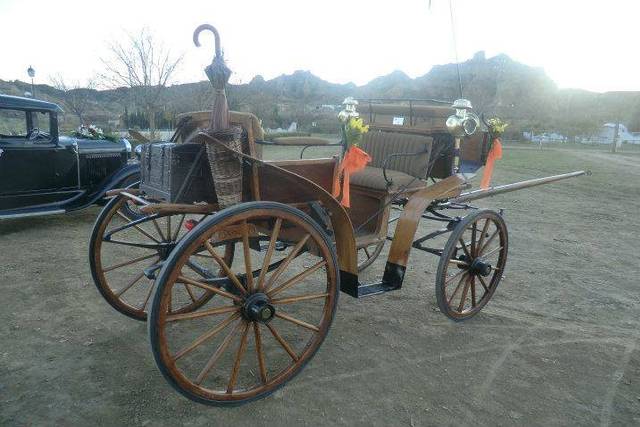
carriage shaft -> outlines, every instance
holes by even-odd
[[[568,173],[541,178],[532,179],[504,185],[490,187],[487,189],[481,189],[463,193],[459,196],[448,200],[449,203],[461,203],[478,199],[495,196],[495,195],[532,187],[583,175],[590,175],[590,171],[576,171]]]

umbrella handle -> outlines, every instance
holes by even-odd
[[[193,41],[196,47],[200,47],[199,34],[203,31],[207,30],[211,31],[214,35],[215,39],[215,57],[221,57],[220,38],[219,34],[216,28],[209,24],[202,24],[196,28],[193,34]]]

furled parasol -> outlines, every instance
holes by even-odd
[[[220,37],[216,28],[209,24],[202,24],[195,29],[193,36],[194,44],[200,48],[199,35],[202,31],[209,30],[214,34],[215,40],[215,55],[211,64],[205,68],[205,72],[214,89],[214,94],[210,126],[211,131],[217,131],[229,128],[229,113],[227,100],[225,90],[226,85],[231,75],[231,71],[226,65],[220,45]]]
[[[241,151],[241,129],[230,125],[229,110],[225,90],[232,71],[226,66],[220,44],[220,37],[216,28],[208,24],[204,24],[197,27],[193,35],[194,44],[199,47],[199,34],[205,30],[211,31],[215,38],[215,55],[211,64],[205,68],[205,72],[214,89],[214,94],[209,128],[205,132],[204,141],[206,145],[207,155],[216,191],[217,199],[221,209],[240,202],[242,197],[242,168],[241,161],[232,150]]]

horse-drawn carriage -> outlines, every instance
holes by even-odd
[[[157,365],[169,383],[181,393],[198,402],[224,405],[242,403],[266,396],[289,381],[311,359],[325,338],[335,315],[339,291],[358,298],[400,289],[412,248],[440,256],[436,278],[436,297],[442,313],[455,320],[464,320],[478,313],[492,297],[504,273],[508,249],[507,227],[499,211],[478,209],[465,202],[497,193],[580,175],[583,171],[465,193],[470,177],[487,162],[491,139],[467,101],[457,100],[452,107],[413,100],[382,102],[371,100],[359,104],[361,118],[370,126],[359,146],[372,157],[368,166],[348,178],[339,176],[341,157],[271,161],[261,160],[263,137],[258,119],[250,113],[230,112],[230,123],[237,128],[238,144],[232,146],[210,132],[201,132],[209,126],[209,111],[184,114],[170,144],[150,144],[143,149],[141,186],[111,191],[112,198],[98,217],[90,240],[90,263],[94,280],[103,297],[120,313],[148,323],[151,348]],[[380,281],[361,283],[358,273],[372,266],[388,239],[391,243]],[[283,138],[268,144],[306,147],[333,143],[315,138]],[[221,181],[212,180],[211,170],[224,160],[239,167],[240,179],[219,174]],[[416,238],[416,231],[422,218],[441,223],[443,227]],[[334,197],[336,181],[346,187],[351,192],[349,209]],[[236,199],[220,198],[220,191],[232,181]],[[424,245],[432,238],[449,235],[440,249]],[[348,102],[343,120],[356,115],[355,102]],[[389,222],[395,222],[394,236],[388,237]],[[467,211],[467,216],[449,214]]]

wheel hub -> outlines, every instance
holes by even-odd
[[[256,293],[249,296],[244,303],[243,308],[243,315],[249,320],[263,323],[267,323],[275,316],[275,309],[269,302],[269,298],[263,293]]]
[[[491,264],[483,260],[483,259],[479,257],[474,259],[469,268],[469,270],[472,274],[484,276],[485,277],[491,274],[492,268]]]
[[[164,243],[160,244],[157,250],[158,252],[158,256],[159,256],[161,260],[166,260],[177,244],[176,242],[162,242]]]

